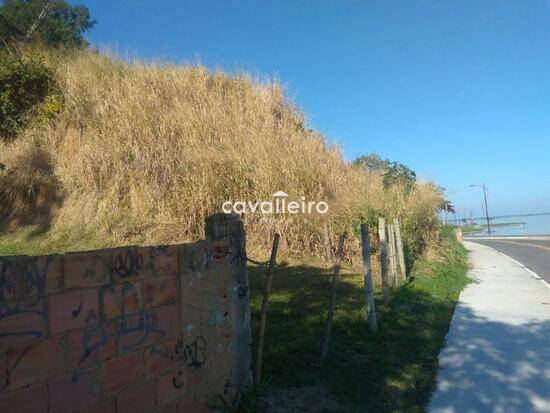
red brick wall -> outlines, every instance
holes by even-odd
[[[207,412],[209,404],[232,396],[231,376],[235,357],[232,342],[231,300],[235,299],[232,289],[227,241],[203,241],[193,244],[162,247],[132,247],[38,257],[0,257],[0,412],[79,412],[133,412]]]

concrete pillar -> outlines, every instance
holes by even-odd
[[[252,384],[251,363],[251,329],[249,299],[249,285],[247,269],[246,248],[246,236],[240,215],[219,213],[206,218],[205,225],[205,236],[207,241],[214,241],[225,240],[229,242],[229,252],[232,288],[232,312],[235,352],[234,369],[232,373],[232,384],[241,390]]]

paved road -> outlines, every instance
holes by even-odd
[[[471,269],[470,275],[475,281],[467,286],[461,295],[452,319],[445,346],[439,356],[440,370],[437,381],[437,388],[426,410],[430,413],[550,413],[550,321],[550,289],[521,266],[481,243],[464,242],[470,252]]]
[[[489,246],[513,258],[528,268],[536,273],[548,283],[550,284],[550,239],[516,239],[518,238],[487,240],[488,239],[478,240],[472,237],[467,240]]]

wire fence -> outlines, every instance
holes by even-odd
[[[396,288],[401,284],[409,280],[405,265],[403,245],[399,221],[395,219],[392,224],[386,224],[385,218],[380,218],[378,227],[379,245],[379,255],[382,283],[382,295],[384,303],[389,300],[389,288]],[[258,266],[261,271],[265,271],[264,289],[260,317],[260,324],[257,342],[255,380],[258,384],[261,379],[265,332],[266,330],[269,299],[271,291],[274,270],[277,264],[276,260],[280,237],[277,232],[274,237],[270,260],[261,261],[246,257],[247,262]],[[347,237],[345,233],[339,237],[338,247],[334,256],[326,224],[323,231],[327,259],[333,262],[333,272],[330,287],[330,298],[321,350],[321,363],[326,359],[330,345],[332,324],[337,297],[338,281],[344,246]],[[361,236],[365,298],[366,320],[370,331],[375,334],[378,330],[371,259],[371,238],[368,224],[361,224]]]

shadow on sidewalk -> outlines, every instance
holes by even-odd
[[[448,344],[440,355],[441,370],[437,390],[429,406],[431,412],[443,411],[448,412],[550,412],[550,321],[534,321],[519,325],[496,322],[477,316],[467,307],[459,306],[456,310],[452,327],[447,338]]]

